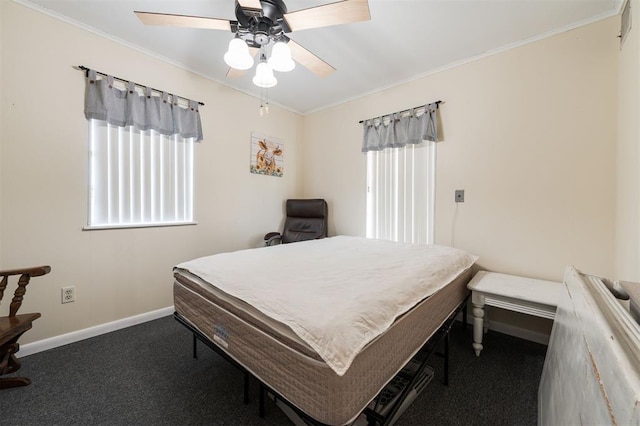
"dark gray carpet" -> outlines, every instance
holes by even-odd
[[[23,358],[23,367],[19,373],[31,378],[32,383],[29,387],[0,390],[0,422],[3,426],[16,425],[276,425],[292,424],[277,407],[268,400],[266,419],[259,419],[257,383],[252,382],[250,405],[243,404],[243,375],[209,348],[200,343],[198,360],[192,358],[191,333],[171,316]],[[403,425],[535,425],[537,418],[537,389],[547,347],[489,331],[485,338],[485,349],[478,359],[471,348],[471,326],[463,330],[458,322],[452,329],[451,344],[450,386],[442,385],[442,359],[434,356],[430,363],[436,371],[436,377],[396,424]]]

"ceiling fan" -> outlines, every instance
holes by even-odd
[[[231,41],[225,60],[231,67],[226,77],[238,76],[253,65],[253,56],[260,51],[260,61],[253,82],[260,87],[270,87],[275,85],[272,68],[278,71],[287,71],[293,68],[291,58],[314,73],[323,77],[335,71],[333,67],[291,39],[286,35],[292,32],[302,30],[369,20],[370,14],[367,0],[345,0],[300,10],[289,13],[283,0],[235,0],[235,13],[237,20],[233,21],[209,17],[134,11],[138,18],[146,25],[153,25],[198,28],[230,31],[236,35]],[[272,57],[266,61],[266,46],[273,42]],[[271,72],[271,79],[258,78],[262,67],[264,72]]]

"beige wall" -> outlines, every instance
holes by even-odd
[[[627,280],[640,282],[640,118],[640,0],[631,0],[632,22],[634,27],[629,33],[619,54],[618,119],[617,172],[616,252],[615,273],[617,278]]]
[[[280,229],[284,199],[302,195],[301,156],[302,117],[274,106],[266,119],[258,117],[259,100],[15,3],[2,1],[0,5],[2,64],[0,71],[1,111],[0,144],[0,265],[2,269],[47,263],[52,266],[52,274],[34,280],[29,287],[23,308],[25,312],[38,311],[44,316],[25,337],[23,343],[82,329],[172,305],[172,266],[181,261],[217,252],[257,246],[265,232]],[[75,65],[82,65],[198,100],[206,104],[201,110],[205,140],[195,149],[195,214],[198,226],[94,231],[82,231],[87,216],[87,123],[83,115],[84,77]],[[249,174],[249,143],[251,130],[282,138],[285,144],[285,177],[280,179]],[[71,285],[76,286],[76,303],[60,304],[60,288]]]
[[[455,229],[454,245],[480,255],[480,266],[493,270],[561,281],[564,266],[570,263],[589,272],[612,276],[614,269],[625,277],[637,276],[639,210],[637,120],[638,32],[628,42],[635,50],[620,57],[620,80],[635,85],[635,94],[626,99],[618,89],[618,18],[613,18],[441,72],[303,118],[275,107],[267,118],[258,117],[258,100],[146,55],[11,2],[0,2],[0,267],[52,264],[53,272],[30,285],[24,309],[42,312],[44,317],[24,339],[24,343],[171,306],[171,267],[178,262],[207,254],[259,245],[262,234],[281,227],[283,199],[296,196],[325,197],[330,203],[330,234],[365,234],[365,156],[360,153],[361,131],[359,120],[440,99],[444,141],[438,145],[436,243],[450,244]],[[82,232],[86,220],[87,126],[82,113],[84,78],[74,65],[85,65],[203,101],[202,115],[205,141],[196,147],[196,226]],[[285,177],[279,180],[248,173],[249,135],[253,130],[282,138],[286,144]],[[76,303],[60,305],[60,287],[76,285]],[[466,189],[466,202],[459,205],[455,224],[453,190]],[[616,175],[616,131],[621,132],[617,161],[623,165]],[[631,199],[619,194],[631,190]]]
[[[455,231],[454,245],[479,255],[481,267],[502,272],[561,281],[565,266],[570,263],[589,272],[610,276],[613,272],[617,87],[617,49],[618,19],[612,18],[456,67],[338,106],[306,116],[304,122],[305,196],[324,196],[331,204],[331,233],[365,235],[365,156],[360,152],[361,134],[360,120],[442,99],[441,113],[444,141],[437,146],[436,213],[436,243],[448,245],[452,242],[452,227]],[[454,225],[454,189],[465,189],[465,203],[458,206],[457,219]]]

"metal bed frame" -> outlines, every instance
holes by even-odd
[[[383,415],[375,410],[387,386],[373,399],[374,409],[367,407],[363,410],[369,426],[379,425],[384,426],[389,425],[408,396],[411,390],[421,378],[422,374],[427,367],[427,363],[433,354],[443,357],[444,361],[444,371],[443,384],[448,385],[449,373],[449,333],[457,315],[462,311],[463,317],[463,329],[467,325],[467,312],[466,308],[469,296],[464,299],[424,345],[419,350],[410,362],[418,359],[419,365],[389,410]],[[290,408],[307,424],[317,426],[324,426],[326,425],[317,421],[291,403],[256,377],[241,364],[235,360],[181,315],[174,311],[174,318],[193,333],[193,358],[197,359],[197,341],[200,340],[241,371],[244,375],[244,403],[249,404],[249,389],[250,379],[252,375],[259,384],[259,418],[265,418],[265,407],[264,400],[267,392],[274,396],[274,400],[280,400]],[[442,353],[436,351],[441,342],[445,342]]]

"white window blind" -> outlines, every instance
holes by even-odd
[[[193,150],[194,138],[184,138],[178,135],[168,136],[162,135],[153,130],[141,131],[132,126],[120,127],[112,125],[100,120],[92,119],[89,122],[89,208],[88,229],[115,227],[128,227],[169,225],[193,223]]]
[[[416,145],[367,152],[367,237],[402,242],[429,244],[434,244],[434,207],[436,142],[425,141]]]

